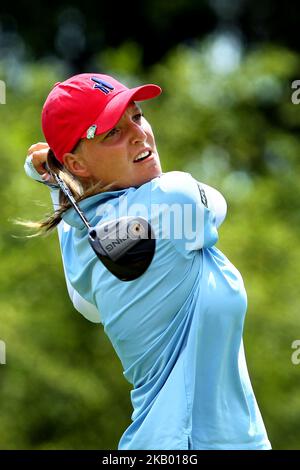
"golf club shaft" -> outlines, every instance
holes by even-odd
[[[90,231],[91,227],[88,221],[81,210],[80,209],[76,201],[67,185],[64,182],[60,177],[59,175],[55,173],[50,170],[47,164],[44,165],[44,166],[47,172],[53,176],[56,181],[58,185],[72,205],[75,210],[78,214],[85,225]]]

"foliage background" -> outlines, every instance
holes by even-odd
[[[194,10],[196,2],[156,3],[156,16],[147,1],[140,8],[140,18],[146,18],[146,32],[152,26],[154,41],[152,45],[131,30],[120,32],[119,37],[110,37],[112,24],[101,23],[97,31],[80,2],[65,8],[54,6],[51,18],[45,22],[45,45],[43,50],[38,30],[27,25],[3,2],[0,20],[0,78],[6,83],[6,105],[0,105],[0,137],[1,169],[0,173],[1,219],[0,248],[0,339],[6,342],[6,365],[0,365],[0,449],[113,449],[130,420],[129,386],[122,375],[122,369],[101,327],[88,322],[75,311],[67,295],[57,237],[23,239],[24,231],[12,224],[15,218],[38,219],[51,209],[47,189],[27,179],[22,169],[27,147],[43,138],[40,128],[41,106],[53,83],[73,73],[91,70],[115,74],[132,86],[145,81],[161,84],[165,92],[159,99],[144,104],[143,108],[155,131],[164,171],[177,170],[189,171],[196,178],[219,189],[228,201],[228,216],[220,231],[219,247],[242,272],[248,294],[249,305],[244,334],[247,360],[253,385],[273,447],[277,449],[300,449],[300,407],[299,382],[300,366],[292,363],[292,342],[300,337],[299,304],[300,253],[299,240],[300,231],[299,138],[300,115],[298,106],[291,101],[293,80],[300,78],[300,60],[293,21],[266,1],[262,10],[259,2],[238,1],[240,10],[229,10],[230,1],[197,2],[204,10]],[[63,15],[64,11],[73,12],[70,18],[85,19],[80,32],[89,30],[94,42],[86,35],[86,42],[67,54],[57,38],[69,31],[70,13]],[[184,12],[187,18],[191,13],[198,26],[168,37]],[[279,13],[289,34],[283,36],[276,23]],[[55,33],[50,28],[53,17],[57,20]],[[260,34],[259,24],[265,26],[265,35]],[[69,35],[75,44],[76,29]],[[51,34],[56,36],[55,46],[51,45]],[[251,13],[256,28],[251,28]],[[42,16],[48,12],[45,4]]]

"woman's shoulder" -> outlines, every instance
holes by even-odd
[[[194,179],[191,174],[183,171],[169,171],[171,172],[166,172],[157,177],[152,180],[152,183],[166,189],[171,188],[177,185],[178,184],[184,184],[190,182]]]
[[[164,173],[160,176],[152,180],[151,185],[151,192],[153,196],[157,195],[164,199],[164,198],[178,201],[182,200],[182,202],[190,202],[190,200],[194,200],[199,197],[199,190],[197,182],[190,173],[185,172],[181,171],[169,171],[171,172]]]

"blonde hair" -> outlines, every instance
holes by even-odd
[[[116,189],[116,182],[105,185],[100,181],[95,184],[83,184],[82,181],[67,170],[56,158],[52,150],[50,148],[47,155],[47,164],[50,172],[58,175],[68,187],[76,201],[79,202],[84,199],[95,194],[96,194],[110,190]],[[61,189],[59,189],[59,208],[53,213],[45,217],[46,218],[36,222],[32,221],[16,221],[17,224],[25,226],[25,227],[37,230],[35,234],[30,236],[34,236],[51,233],[62,220],[62,216],[72,205]],[[74,153],[76,149],[71,152]]]

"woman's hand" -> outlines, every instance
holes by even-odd
[[[45,164],[47,160],[47,156],[49,148],[48,144],[44,142],[40,142],[34,144],[30,146],[28,150],[27,155],[32,157],[32,163],[37,172],[39,173],[44,181],[51,183],[55,183],[53,179],[48,172],[45,171],[45,169],[44,164]]]

